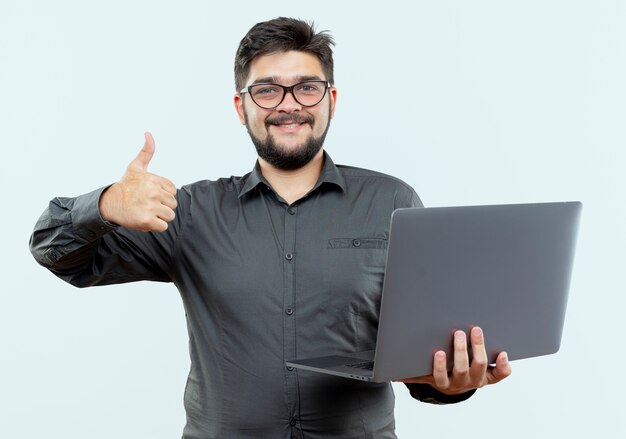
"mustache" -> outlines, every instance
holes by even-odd
[[[290,114],[283,114],[267,118],[265,122],[265,126],[267,127],[270,125],[277,125],[281,124],[294,122],[295,123],[306,123],[312,126],[314,122],[314,118],[309,115],[294,113]]]

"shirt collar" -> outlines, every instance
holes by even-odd
[[[311,190],[311,192],[315,190],[324,184],[328,184],[338,186],[344,193],[346,189],[345,181],[339,170],[325,150],[324,153],[324,162],[322,170],[317,182]],[[238,196],[240,198],[260,185],[271,186],[263,176],[261,170],[258,160],[257,160],[253,169],[246,179],[244,184]]]

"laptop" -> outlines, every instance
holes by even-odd
[[[544,203],[397,209],[392,215],[375,351],[350,353],[287,361],[286,366],[365,381],[380,382],[432,374],[434,352],[446,350],[449,371],[453,362],[453,334],[458,328],[467,332],[475,325],[483,328],[489,361],[493,364],[499,352],[506,350],[510,361],[556,353],[560,347],[582,204],[578,202]]]

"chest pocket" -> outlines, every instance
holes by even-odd
[[[332,249],[349,249],[349,248],[366,250],[367,249],[378,249],[387,250],[387,240],[383,238],[339,238],[335,239],[329,239],[329,248]]]

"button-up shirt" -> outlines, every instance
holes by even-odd
[[[190,346],[191,368],[184,397],[187,420],[183,435],[184,439],[233,438],[394,438],[394,397],[390,383],[368,383],[285,367],[285,360],[328,354],[342,354],[374,349],[391,213],[395,208],[422,206],[415,190],[400,180],[377,172],[337,165],[326,155],[318,182],[304,197],[289,205],[275,193],[262,175],[258,164],[245,176],[198,182],[178,189],[176,215],[166,232],[148,233],[121,228],[101,220],[97,203],[104,188],[75,198],[54,198],[40,219],[31,238],[31,250],[38,261],[61,278],[79,287],[145,280],[173,282],[181,294],[187,318]],[[410,392],[420,399],[428,399],[426,386],[413,386]]]

